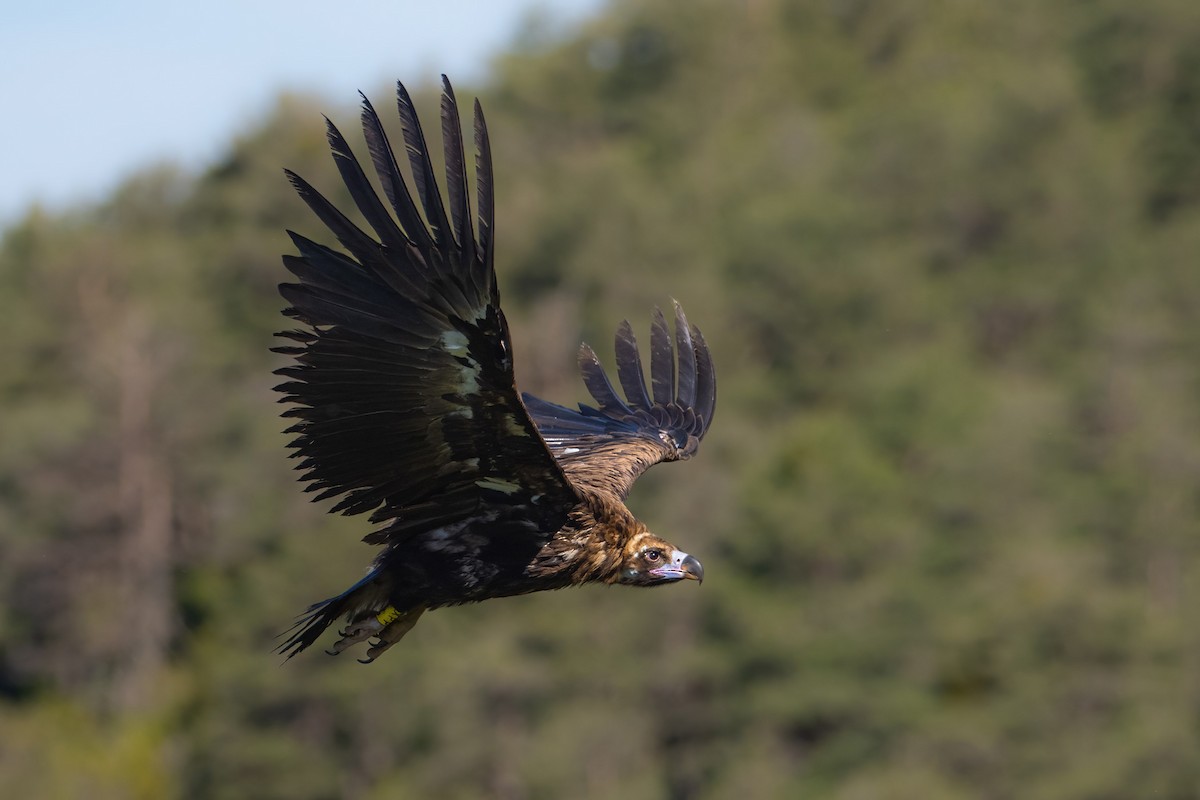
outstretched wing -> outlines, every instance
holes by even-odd
[[[443,206],[423,134],[407,90],[398,84],[398,103],[407,152],[426,225],[406,185],[378,116],[364,96],[361,119],[371,159],[395,218],[380,200],[340,132],[328,122],[328,137],[334,160],[355,204],[379,240],[362,231],[298,175],[286,173],[300,195],[350,254],[346,255],[289,232],[300,254],[283,260],[299,281],[279,286],[292,307],[284,311],[309,327],[277,334],[293,342],[275,350],[295,357],[295,363],[277,371],[289,380],[276,387],[294,407],[283,414],[300,420],[287,431],[298,435],[290,445],[315,499],[341,497],[332,510],[349,515],[373,511],[371,521],[385,524],[365,540],[380,544],[436,528],[462,530],[471,519],[528,518],[530,535],[556,530],[577,496],[533,424],[515,388],[508,329],[499,302],[492,256],[493,205],[491,156],[484,119],[476,101],[474,125],[478,200],[478,239],[472,227],[459,114],[450,84],[443,76],[442,117],[449,215]]]
[[[578,412],[525,394],[523,398],[539,430],[572,482],[613,492],[624,499],[637,477],[655,463],[689,458],[696,451],[711,422],[715,404],[715,374],[709,350],[699,330],[689,325],[680,305],[676,301],[674,347],[668,325],[660,309],[655,309],[651,329],[651,387],[647,390],[637,344],[627,320],[616,331],[615,345],[618,377],[627,399],[620,399],[593,350],[585,344],[581,346],[579,358],[583,379],[599,409],[581,405]]]

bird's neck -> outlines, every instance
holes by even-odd
[[[558,533],[552,537],[534,559],[527,572],[544,578],[557,577],[567,586],[593,582],[613,583],[619,578],[627,544],[643,527],[612,492],[584,490],[580,492],[581,502]]]

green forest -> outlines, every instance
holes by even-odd
[[[355,97],[284,96],[245,125],[203,172],[147,167],[101,201],[52,212],[31,208],[0,235],[0,786],[5,797],[117,799],[424,798],[740,798],[1103,800],[1200,798],[1200,3],[1184,0],[986,3],[978,0],[619,0],[568,32],[530,27],[496,57],[479,85],[455,84],[463,106],[478,95],[487,114],[497,172],[497,272],[512,331],[519,388],[565,404],[587,399],[574,360],[581,339],[612,364],[611,333],[624,317],[645,337],[652,308],[678,298],[712,347],[720,392],[714,424],[694,460],[655,468],[637,484],[629,504],[653,529],[705,563],[706,582],[645,591],[595,586],[439,610],[372,666],[311,650],[281,666],[274,639],[309,602],[342,591],[370,562],[366,519],[335,516],[300,491],[276,402],[272,332],[280,330],[287,228],[335,245],[284,179],[285,166],[349,207],[323,135],[326,112],[363,154]],[[402,75],[432,127],[439,87]],[[393,86],[362,87],[391,122]]]

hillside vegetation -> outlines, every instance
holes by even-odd
[[[322,111],[355,133],[354,98],[281,97],[200,176],[155,169],[133,177],[102,205],[55,213],[32,211],[0,239],[0,782],[6,796],[40,798],[795,798],[1184,800],[1200,794],[1200,5],[1184,0],[1123,3],[626,0],[563,39],[526,35],[498,58],[486,86],[456,86],[460,99],[481,96],[497,161],[499,275],[523,388],[562,402],[584,399],[573,356],[581,338],[610,359],[612,330],[626,316],[645,337],[651,307],[677,297],[714,349],[720,389],[715,425],[695,460],[652,470],[630,500],[642,519],[705,563],[706,582],[646,592],[591,587],[439,611],[370,668],[310,651],[280,668],[272,640],[306,604],[346,588],[371,557],[365,520],[326,516],[295,483],[273,393],[271,333],[285,325],[277,292],[287,228],[333,243],[283,179],[285,165],[346,203],[323,139]],[[432,125],[436,87],[413,86]],[[391,86],[368,91],[380,110],[391,108]]]

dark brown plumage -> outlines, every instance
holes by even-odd
[[[631,327],[623,322],[616,334],[617,374],[626,399],[617,394],[591,348],[581,346],[581,374],[599,408],[568,409],[515,391],[509,338],[493,270],[492,158],[481,108],[475,103],[477,232],[472,225],[458,109],[449,82],[444,80],[441,110],[449,215],[444,207],[422,131],[408,93],[398,84],[398,106],[419,207],[407,187],[376,111],[364,97],[361,117],[370,158],[391,209],[384,206],[338,129],[327,123],[333,158],[356,206],[378,239],[363,232],[298,175],[286,173],[300,195],[344,247],[348,256],[289,231],[300,255],[283,257],[285,266],[299,280],[279,287],[292,306],[283,312],[306,326],[278,334],[292,343],[275,349],[296,359],[278,372],[289,380],[277,387],[291,407],[294,454],[315,499],[340,498],[332,510],[347,514],[369,513],[378,527],[364,541],[384,546],[366,577],[341,594],[311,606],[278,649],[289,657],[313,644],[325,628],[344,615],[348,623],[330,653],[373,637],[366,661],[372,660],[407,633],[426,609],[594,582],[647,586],[703,576],[699,561],[648,531],[622,503],[635,479],[654,463],[691,457],[712,420],[716,380],[705,340],[674,304],[674,337],[664,316],[656,309],[651,328],[649,391]]]

